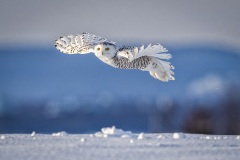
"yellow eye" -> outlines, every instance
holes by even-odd
[[[108,47],[104,49],[107,51],[110,49]]]
[[[98,50],[100,50],[99,46],[97,49]]]

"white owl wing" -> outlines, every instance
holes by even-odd
[[[172,57],[171,54],[164,53],[168,51],[168,50],[161,45],[159,44],[154,44],[156,45],[149,44],[145,49],[143,44],[141,47],[130,47],[127,49],[123,50],[119,52],[118,51],[118,55],[129,59],[130,62],[134,60],[143,56],[148,56],[157,58],[162,59],[170,59]]]
[[[94,46],[100,43],[107,42],[113,44],[115,44],[115,42],[111,41],[109,41],[105,38],[100,37],[95,35],[84,32],[80,36],[79,34],[75,35],[71,35],[71,34],[66,36],[62,36],[58,39],[55,42],[55,47],[61,52],[68,54],[85,54],[93,52],[94,48]]]
[[[151,66],[144,69],[142,70],[149,71],[150,73],[153,77],[162,81],[174,80],[174,77],[171,75],[174,75],[174,72],[170,69],[174,69],[170,62],[164,61],[169,59],[172,58],[172,55],[164,52],[167,52],[167,49],[162,46],[163,45],[157,44],[153,45],[149,44],[145,49],[143,44],[141,47],[126,47],[120,48],[119,53],[118,51],[118,56],[121,56],[127,58],[130,62],[134,62],[142,59],[139,58],[145,56],[152,57],[151,60],[152,64],[157,64],[157,67],[151,67]]]

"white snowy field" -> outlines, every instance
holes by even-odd
[[[211,160],[215,159],[218,160],[239,160],[240,154],[240,136],[212,135],[187,134],[179,133],[149,134],[135,134],[111,127],[113,128],[103,128],[102,131],[94,134],[68,134],[64,132],[49,134],[39,134],[34,132],[31,134],[0,134],[0,160],[10,160],[14,159],[23,160],[53,160],[53,159],[57,160],[66,159],[70,160],[74,159],[78,160],[81,159],[88,160],[103,159],[144,160],[159,159],[166,160],[170,159],[195,160],[202,160],[206,159]]]

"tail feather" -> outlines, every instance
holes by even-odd
[[[152,67],[150,71],[150,75],[157,79],[162,80],[160,81],[166,82],[170,80],[175,80],[174,76],[173,78],[174,72],[170,69],[174,69],[174,67],[170,64],[172,63],[168,62],[155,58],[151,60],[154,62],[152,63],[157,63],[156,67]]]

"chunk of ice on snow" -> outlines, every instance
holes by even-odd
[[[144,139],[144,133],[140,133],[137,138],[138,139]]]
[[[66,136],[68,134],[64,131],[60,131],[62,132],[52,133],[52,136]]]
[[[173,138],[176,139],[185,138],[185,135],[182,133],[173,133]]]
[[[119,135],[128,134],[132,134],[132,132],[128,131],[123,131],[122,129],[118,129],[114,126],[113,125],[110,129],[110,127],[104,128],[101,129],[102,133],[110,135]]]
[[[101,130],[103,134],[116,134],[116,130],[117,130],[115,126],[110,127],[112,128],[109,127],[103,128]],[[119,132],[119,131],[118,130],[118,132]]]
[[[34,130],[31,134],[31,137],[33,137],[37,134],[36,133]]]
[[[124,138],[128,137],[132,137],[133,135],[131,131],[125,131],[121,129],[118,129],[114,126],[110,127],[103,128],[102,127],[101,132],[99,132],[95,133],[95,136],[98,137],[110,137],[108,136],[113,137],[120,137]]]
[[[86,142],[86,139],[85,138],[81,138],[81,142]]]
[[[132,136],[128,135],[125,134],[120,137],[122,138],[130,138]]]
[[[161,139],[165,139],[166,137],[162,135],[160,135],[156,138]]]
[[[132,139],[128,142],[133,143],[134,143],[134,140]]]

